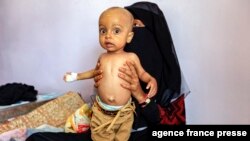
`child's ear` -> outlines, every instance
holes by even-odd
[[[130,43],[134,35],[134,32],[130,32],[128,35],[127,39],[127,43]]]

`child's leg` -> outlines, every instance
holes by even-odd
[[[134,114],[132,110],[129,114],[128,112],[127,115],[123,117],[119,117],[122,118],[126,118],[126,121],[123,122],[120,126],[120,127],[117,132],[115,136],[115,141],[125,141],[129,140],[129,139],[131,132],[134,119]]]

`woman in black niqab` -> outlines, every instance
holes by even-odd
[[[162,12],[156,4],[148,2],[139,2],[125,8],[129,10],[133,15],[135,19],[139,19],[144,23],[145,27],[135,27],[134,30],[135,33],[132,42],[125,49],[126,51],[131,52],[135,52],[139,57],[144,68],[147,71],[157,79],[159,89],[156,98],[157,102],[162,106],[167,106],[170,102],[173,97],[180,94],[181,82],[181,73],[180,68],[172,39],[167,23],[164,16]],[[143,87],[146,84],[142,84],[142,87]]]
[[[180,121],[173,120],[173,124],[185,124],[185,115],[184,96],[188,94],[190,91],[182,74],[178,61],[174,46],[170,31],[163,13],[160,9],[157,4],[149,2],[138,2],[124,8],[131,12],[135,19],[138,19],[146,26],[142,27],[134,27],[134,36],[132,42],[126,46],[125,51],[132,52],[136,53],[139,56],[141,63],[146,71],[156,78],[158,85],[158,92],[154,98],[159,105],[164,108],[164,113],[168,116],[177,116],[172,113],[174,105],[172,105],[174,101],[180,102],[175,104],[177,104],[182,107],[176,110],[182,110],[182,115],[178,115]],[[145,89],[146,85],[141,81],[141,85],[145,92],[148,91]],[[180,97],[181,101],[178,101]],[[171,111],[165,111],[169,109]],[[168,119],[167,122],[171,122]],[[166,117],[171,118],[173,117]]]

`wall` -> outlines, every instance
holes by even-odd
[[[177,54],[184,74],[192,92],[186,99],[186,104],[187,120],[188,124],[250,124],[249,96],[250,68],[248,60],[250,60],[249,52],[250,36],[250,0],[191,0],[187,1],[183,0],[154,0],[163,11],[168,22],[176,48]],[[99,47],[97,22],[99,14],[108,7],[113,6],[126,6],[136,2],[132,0],[123,1],[119,0],[100,1],[96,0],[28,0],[0,0],[0,85],[11,82],[20,82],[34,85],[37,90],[41,93],[55,92],[62,93],[71,90],[77,91],[81,93],[85,99],[89,100],[89,96],[93,93],[93,80],[89,80],[69,83],[65,83],[62,79],[63,74],[67,71],[85,71],[95,66],[97,57],[103,50]]]

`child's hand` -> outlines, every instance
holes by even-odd
[[[152,77],[148,83],[146,89],[149,89],[150,87],[150,90],[147,97],[150,98],[154,96],[155,96],[156,93],[158,88],[157,87],[157,83],[156,79]]]
[[[68,73],[64,74],[63,80],[66,82],[71,82],[77,80],[77,75],[79,74],[72,72],[66,72]]]

